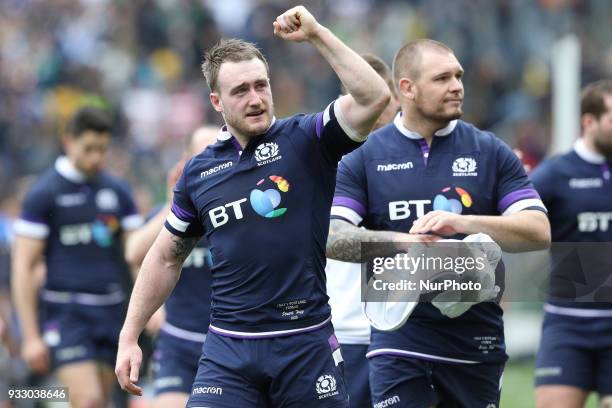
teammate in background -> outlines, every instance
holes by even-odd
[[[136,341],[146,322],[168,295],[177,280],[182,263],[203,234],[207,237],[212,258],[212,311],[209,329],[188,406],[255,407],[263,397],[270,406],[346,406],[348,402],[341,368],[342,358],[333,330],[325,285],[325,245],[338,160],[364,140],[389,101],[389,91],[381,77],[360,57],[324,27],[301,5],[281,14],[273,24],[275,34],[287,41],[307,41],[314,45],[338,75],[348,92],[317,114],[292,116],[281,120],[275,120],[266,60],[254,45],[240,40],[223,40],[206,53],[203,67],[213,107],[222,114],[226,124],[216,143],[188,162],[175,188],[172,208],[165,225],[145,258],[136,283],[121,336],[116,371],[120,383],[125,390],[140,395],[141,389],[135,385],[142,356]]]
[[[577,243],[594,242],[612,242],[612,229],[609,224],[612,217],[612,181],[609,176],[612,163],[612,80],[603,80],[587,85],[583,90],[581,100],[581,136],[575,143],[572,151],[545,161],[532,172],[531,179],[548,209],[552,230],[552,241]],[[561,269],[554,269],[551,278],[549,298],[544,307],[545,313],[541,340],[536,363],[535,378],[537,407],[574,408],[583,407],[590,391],[599,392],[601,407],[612,407],[612,342],[610,338],[612,331],[612,302],[580,301],[576,289],[567,285],[574,283],[566,276],[559,276]],[[583,245],[577,252],[581,258],[580,263],[585,265],[584,276],[578,277],[579,286],[598,280],[603,285],[612,273],[612,264],[609,251],[595,246],[591,249]],[[577,300],[569,300],[568,293],[576,295]],[[586,253],[589,260],[583,259]]]
[[[80,109],[69,122],[63,141],[66,156],[58,157],[54,167],[41,176],[33,185],[25,197],[21,216],[15,223],[16,238],[12,262],[12,285],[13,297],[23,334],[22,355],[32,370],[40,374],[54,369],[60,382],[69,388],[72,407],[104,407],[113,387],[112,364],[115,357],[121,319],[125,311],[124,275],[127,269],[121,252],[122,240],[142,223],[126,184],[102,171],[111,137],[111,120],[103,110],[88,107]],[[38,319],[38,288],[31,283],[35,267],[43,258],[46,265],[47,279],[41,295],[45,317],[40,326]]]
[[[361,259],[361,242],[399,242],[398,231],[408,231],[412,234],[428,234],[457,238],[479,232],[488,233],[503,249],[514,251],[547,247],[550,239],[548,222],[543,204],[529,182],[516,155],[495,136],[460,120],[464,93],[462,81],[463,69],[450,48],[440,42],[424,39],[405,44],[396,54],[393,65],[393,76],[399,95],[401,110],[392,123],[374,132],[362,147],[344,157],[339,167],[327,249],[327,257],[358,263]],[[371,345],[367,356],[370,360],[370,382],[373,404],[423,408],[432,406],[493,407],[499,404],[501,376],[506,359],[501,307],[495,302],[484,302],[473,306],[462,315],[453,319],[446,317],[430,303],[419,303],[404,325],[396,331],[385,332],[372,329]],[[366,249],[364,256],[387,256],[391,254],[369,254]],[[446,205],[453,198],[461,207]],[[460,195],[467,196],[460,201],[455,198]]]
[[[165,318],[155,342],[153,357],[153,383],[156,395],[153,407],[184,407],[187,402],[198,366],[198,362],[206,335],[210,312],[210,288],[211,274],[206,262],[207,252],[206,239],[201,239],[184,262],[180,277],[175,288],[166,301],[163,309]],[[138,269],[152,244],[162,228],[170,210],[172,198],[171,189],[179,178],[186,160],[201,152],[209,145],[215,142],[218,129],[211,127],[202,127],[187,139],[185,156],[171,171],[168,177],[169,194],[167,203],[157,210],[156,214],[143,226],[132,234],[126,244],[126,258],[132,267]]]
[[[366,355],[367,349],[370,342],[370,324],[363,314],[361,303],[361,264],[344,262],[328,259],[326,267],[327,289],[330,298],[329,302],[332,309],[332,321],[342,352],[345,368],[345,380],[350,398],[352,407],[356,408],[365,407],[372,407],[368,379],[369,375],[368,362]],[[391,122],[399,109],[399,104],[393,82],[391,70],[385,62],[377,56],[369,54],[361,55],[386,82],[392,95],[390,103],[380,116],[373,128],[373,131]]]

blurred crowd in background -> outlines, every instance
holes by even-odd
[[[163,195],[163,176],[180,154],[183,138],[203,123],[219,124],[221,119],[210,107],[207,88],[200,70],[202,51],[222,37],[240,37],[259,44],[270,62],[277,116],[320,110],[340,92],[337,78],[311,46],[285,43],[272,35],[272,20],[295,2],[267,0],[2,0],[0,8],[0,198],[13,197],[21,176],[37,174],[51,164],[61,149],[59,136],[67,118],[82,104],[106,106],[116,117],[115,143],[110,156],[110,170],[131,182],[143,213]],[[391,64],[394,52],[408,40],[427,36],[444,42],[454,49],[465,69],[466,102],[464,108],[466,119],[523,149],[526,160],[537,161],[545,154],[550,138],[550,50],[553,43],[566,33],[575,32],[583,45],[583,82],[612,75],[612,3],[606,0],[410,0],[315,0],[303,2],[315,16],[359,52],[374,52]]]

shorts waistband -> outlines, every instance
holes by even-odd
[[[203,333],[190,331],[174,326],[169,323],[165,322],[160,329],[162,331],[168,334],[178,338],[195,342],[204,343],[207,334]]]
[[[41,292],[41,298],[45,301],[53,303],[62,303],[64,304],[73,303],[92,306],[107,306],[121,304],[126,298],[124,291],[117,291],[107,294],[94,294],[78,292],[69,292],[49,290],[46,289]]]
[[[244,339],[259,339],[285,336],[303,333],[317,330],[324,327],[331,322],[331,315],[323,321],[314,325],[301,328],[286,330],[259,332],[246,332],[229,330],[218,328],[211,324],[209,327],[209,331],[222,336]]]

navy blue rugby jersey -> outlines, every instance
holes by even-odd
[[[166,324],[161,329],[178,337],[196,340],[200,338],[203,342],[202,334],[206,333],[210,320],[211,286],[210,257],[206,238],[202,237],[183,264],[180,277],[174,289],[165,302]],[[151,218],[159,212],[162,206],[158,206],[147,218]]]
[[[274,121],[268,131],[251,139],[243,151],[233,136],[223,129],[216,143],[189,161],[175,188],[173,206],[165,225],[170,232],[182,237],[207,235],[212,259],[212,298],[210,331],[227,336],[256,338],[291,334],[318,328],[326,324],[330,319],[325,277],[325,249],[338,160],[360,144],[359,139],[343,121],[337,101],[318,114],[298,115]]]
[[[91,179],[86,179],[65,156],[56,160],[55,166],[44,173],[33,185],[25,197],[21,214],[13,227],[18,235],[47,240],[44,255],[47,268],[46,290],[58,292],[81,292],[91,294],[102,294],[119,293],[125,281],[126,268],[121,249],[121,232],[137,229],[142,223],[142,218],[138,213],[127,184],[103,172]],[[58,301],[68,300],[61,294],[49,292],[50,296],[59,295]]]
[[[521,163],[510,148],[490,133],[482,131],[463,121],[451,121],[447,127],[437,131],[430,148],[421,136],[408,130],[403,124],[399,113],[393,123],[373,133],[361,148],[344,157],[339,167],[336,190],[331,215],[368,229],[408,232],[416,219],[433,210],[443,210],[463,214],[486,215],[507,215],[526,209],[545,209],[537,193],[527,178]],[[420,303],[405,324],[398,331],[384,332],[373,329],[369,357],[381,354],[396,354],[454,363],[470,363],[488,361],[502,361],[506,359],[502,318],[502,311],[497,302],[485,302],[473,306],[465,313],[454,320],[444,316],[430,303]],[[503,285],[503,265],[498,270],[498,283]]]
[[[534,170],[530,177],[549,211],[553,242],[578,243],[574,246],[578,248],[579,264],[572,264],[571,259],[565,258],[569,263],[561,263],[560,256],[567,255],[567,250],[552,251],[554,265],[559,261],[561,266],[552,269],[548,303],[544,309],[550,312],[581,317],[612,316],[612,311],[603,309],[612,309],[612,302],[597,302],[599,290],[607,291],[603,286],[610,286],[609,279],[612,269],[612,260],[609,253],[609,246],[588,245],[583,243],[612,242],[612,180],[610,180],[610,163],[602,156],[587,149],[582,139],[578,139],[572,151],[545,161]],[[608,295],[600,300],[609,300],[609,290]],[[585,309],[600,309],[591,311]]]

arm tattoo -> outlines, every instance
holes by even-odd
[[[332,219],[330,222],[330,229],[326,247],[327,257],[347,262],[361,262],[361,243],[358,239],[357,241],[355,232],[358,228],[346,222],[340,220]]]
[[[182,264],[191,252],[199,240],[199,237],[194,237],[184,238],[176,236],[172,237],[173,246],[171,250],[171,254],[176,260]]]
[[[393,243],[393,238],[395,233],[390,231],[373,231],[356,227],[348,222],[337,219],[332,219],[330,223],[330,229],[326,249],[327,257],[341,261],[358,263],[363,262],[378,256],[390,256],[394,255],[398,252],[393,245],[381,247],[365,246],[362,251],[362,243],[376,242],[387,243]]]

